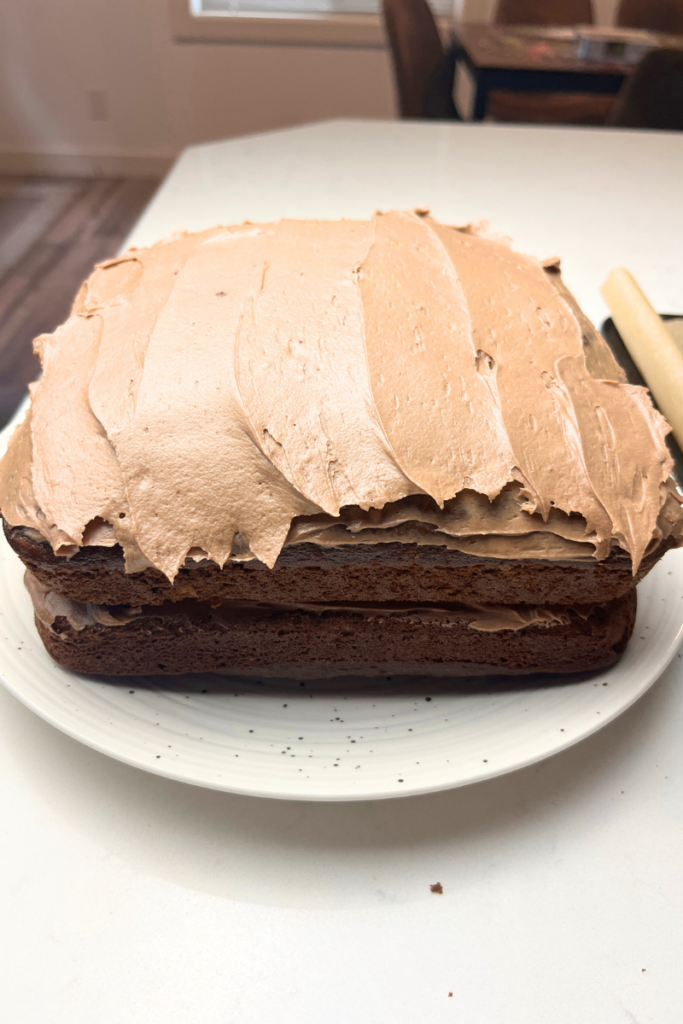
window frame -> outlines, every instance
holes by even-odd
[[[361,48],[385,49],[386,42],[382,17],[371,14],[326,14],[300,13],[275,16],[271,14],[211,14],[198,17],[191,14],[189,0],[168,0],[169,17],[173,40],[178,43],[229,43],[238,44],[334,46]]]

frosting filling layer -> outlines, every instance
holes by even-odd
[[[85,544],[121,544],[130,573],[153,564],[172,580],[186,558],[257,558],[272,567],[285,543],[434,543],[492,557],[605,558],[615,545],[630,553],[635,571],[643,556],[671,533],[680,538],[681,516],[664,439],[668,428],[643,389],[629,385],[608,349],[561,283],[555,262],[545,266],[474,229],[445,227],[424,214],[396,212],[361,221],[293,221],[215,229],[177,237],[102,263],[83,286],[65,325],[35,341],[44,376],[31,387],[31,408],[0,465],[0,506],[7,523],[32,528],[66,557]]]
[[[549,628],[555,625],[568,625],[571,611],[585,618],[592,612],[594,606],[552,607],[463,603],[416,605],[405,603],[372,604],[359,602],[274,604],[261,602],[225,601],[213,606],[207,602],[188,600],[147,607],[113,606],[80,603],[66,598],[46,587],[27,571],[25,575],[25,584],[31,596],[36,618],[53,633],[56,619],[64,618],[76,632],[92,626],[122,627],[145,619],[169,616],[194,618],[207,616],[227,629],[238,618],[254,618],[269,612],[305,612],[319,615],[342,612],[357,614],[380,622],[387,618],[400,618],[415,623],[437,624],[442,627],[463,626],[486,632],[509,630],[517,631],[532,626]]]

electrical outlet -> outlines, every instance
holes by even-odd
[[[91,121],[104,122],[109,121],[109,110],[106,92],[102,90],[92,90],[87,93],[88,104]]]

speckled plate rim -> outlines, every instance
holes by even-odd
[[[577,683],[561,684],[565,695],[572,694],[570,708],[586,698],[586,713],[581,726],[569,727],[563,737],[556,730],[543,741],[487,767],[481,761],[478,770],[456,773],[444,769],[427,782],[395,779],[391,784],[343,788],[320,785],[320,779],[310,786],[293,786],[291,778],[283,777],[280,784],[254,776],[250,783],[227,775],[220,781],[194,764],[159,764],[155,754],[132,752],[126,736],[127,718],[113,709],[106,728],[101,718],[78,720],[78,695],[72,707],[66,699],[59,700],[31,683],[30,666],[44,675],[46,661],[53,675],[71,679],[78,686],[107,688],[117,694],[127,686],[137,686],[149,704],[169,694],[163,683],[157,687],[140,687],[140,680],[130,680],[115,692],[106,681],[70,673],[53,663],[42,647],[32,624],[22,623],[20,645],[24,660],[21,671],[16,672],[16,658],[9,658],[8,645],[20,635],[0,636],[0,678],[7,689],[40,717],[73,738],[102,753],[133,766],[177,781],[235,793],[279,799],[341,801],[391,798],[439,791],[492,778],[524,767],[559,752],[603,728],[634,703],[656,681],[676,653],[683,633],[683,552],[670,552],[640,587],[641,600],[634,638],[619,665]],[[656,621],[653,607],[665,579],[677,591],[670,596],[679,600],[674,614],[668,599],[669,612]],[[0,593],[6,593],[4,587],[8,555],[17,559],[7,547],[0,564]],[[505,691],[508,703],[531,703],[526,692]],[[609,684],[610,705],[597,708],[594,696]],[[283,690],[266,693],[271,706],[282,701]],[[568,720],[566,703],[557,708],[557,722]],[[184,692],[173,693],[176,706]],[[505,728],[505,710],[497,728]],[[458,728],[453,729],[452,742],[458,741]],[[495,746],[489,737],[485,751]],[[397,765],[406,759],[395,755]],[[431,723],[421,723],[427,733]],[[556,685],[546,689],[558,693]],[[154,738],[163,738],[151,729]],[[188,705],[188,720],[193,711]]]

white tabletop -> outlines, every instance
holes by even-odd
[[[12,1024],[261,1024],[440,1024],[679,1024],[682,998],[683,910],[683,673],[680,654],[657,685],[615,723],[576,747],[534,767],[479,785],[426,797],[363,804],[325,805],[258,800],[191,788],[138,771],[97,754],[54,730],[0,689],[0,777],[3,1017]],[[542,257],[561,254],[567,281],[589,314],[600,320],[604,311],[596,289],[612,264],[629,266],[660,310],[683,311],[683,134],[344,121],[192,148],[183,154],[130,239],[143,245],[177,228],[290,216],[364,216],[379,209],[430,205],[438,218],[459,223],[487,216],[522,249]],[[443,896],[429,892],[434,882],[442,882]]]

